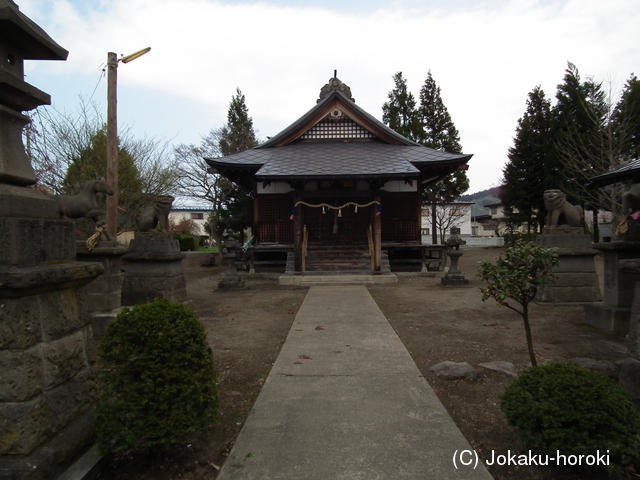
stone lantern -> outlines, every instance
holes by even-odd
[[[451,264],[448,271],[442,279],[441,281],[441,285],[450,286],[469,285],[469,280],[464,276],[463,272],[459,269],[458,264],[459,258],[464,254],[459,249],[461,245],[465,245],[466,241],[460,238],[460,229],[454,226],[450,231],[451,234],[445,243],[447,250],[447,254],[451,260]]]
[[[10,0],[0,0],[0,133],[2,137],[0,143],[0,183],[25,186],[35,184],[36,178],[22,143],[22,129],[30,120],[20,112],[31,110],[41,105],[50,105],[50,96],[24,81],[24,60],[66,60],[68,52],[56,43],[38,26],[20,12],[18,6]],[[20,210],[25,210],[23,205]]]
[[[22,13],[12,0],[0,0],[0,233],[0,351],[0,478],[18,478],[24,480],[59,477],[91,443],[94,419],[92,405],[95,398],[95,350],[90,323],[79,288],[96,278],[104,270],[100,264],[75,262],[75,229],[72,222],[60,220],[56,202],[50,197],[28,186],[35,184],[36,178],[22,143],[22,130],[29,120],[22,112],[50,103],[50,96],[24,81],[24,60],[65,60],[68,52],[55,43],[45,32]]]
[[[245,286],[245,282],[239,277],[237,269],[236,262],[238,255],[242,250],[242,246],[238,240],[233,236],[233,232],[228,232],[226,241],[223,243],[223,247],[226,251],[224,258],[227,263],[228,267],[222,280],[218,284],[218,288],[242,288]]]

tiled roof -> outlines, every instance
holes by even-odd
[[[624,166],[616,170],[595,177],[591,179],[590,186],[601,187],[614,183],[630,180],[636,182],[640,182],[640,159],[636,159],[631,161]]]
[[[451,154],[421,146],[403,145],[392,145],[377,141],[317,141],[296,143],[281,147],[274,147],[266,149],[255,149],[219,159],[207,159],[212,166],[253,166],[257,169],[256,179],[260,180],[277,179],[287,177],[307,178],[312,177],[338,177],[342,176],[361,177],[386,175],[391,176],[418,176],[420,172],[418,167],[428,165],[464,164],[470,155]]]
[[[404,156],[400,150],[388,147],[398,147],[376,142],[316,142],[312,143],[301,143],[284,147],[272,148],[272,158],[259,169],[256,175],[257,180],[267,179],[273,177],[313,177],[352,176],[364,177],[374,175],[412,175],[417,176],[420,172]]]

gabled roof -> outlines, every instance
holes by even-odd
[[[600,187],[619,182],[630,181],[636,183],[640,182],[640,158],[632,161],[622,167],[610,172],[592,178],[589,186]]]
[[[318,179],[372,179],[399,178],[420,180],[429,183],[465,166],[472,155],[453,154],[425,147],[402,136],[356,105],[354,101],[344,94],[345,86],[335,77],[322,91],[317,105],[285,129],[259,146],[247,151],[220,158],[207,158],[211,173],[220,173],[235,182],[249,186],[249,181],[288,181]]]

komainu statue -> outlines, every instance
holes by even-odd
[[[546,223],[546,227],[555,227],[563,225],[571,227],[582,227],[584,214],[582,207],[573,205],[567,201],[564,193],[561,190],[554,189],[546,190],[543,195],[544,205],[547,211]]]
[[[169,232],[170,228],[169,223],[169,214],[174,200],[174,196],[165,195],[157,197],[153,205],[149,206],[140,213],[138,217],[138,228],[140,232],[149,232],[155,230],[159,224],[160,230],[164,232]]]
[[[111,196],[114,192],[103,179],[86,182],[82,185],[80,191],[77,195],[70,196],[64,195],[52,195],[58,205],[58,210],[61,218],[76,219],[87,218],[93,221],[96,228],[106,226],[106,211],[98,204],[98,195],[103,194]],[[106,229],[102,229],[104,238],[110,240]]]
[[[622,195],[622,214],[625,215],[640,211],[640,184],[633,184],[629,190]]]

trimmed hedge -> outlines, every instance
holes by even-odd
[[[501,398],[501,409],[506,416],[509,424],[517,428],[516,432],[528,449],[541,453],[555,454],[556,450],[565,455],[594,455],[598,450],[602,454],[609,451],[610,463],[625,466],[638,461],[640,454],[640,414],[635,408],[627,393],[612,380],[604,375],[570,364],[554,363],[531,368],[524,372],[506,388]]]
[[[207,343],[204,327],[195,315],[181,304],[164,299],[124,309],[108,327],[106,338],[100,348],[99,376],[100,398],[96,408],[98,444],[102,453],[116,453],[134,450],[163,451],[184,441],[188,435],[207,426],[216,421],[219,408],[213,353]]]
[[[173,238],[178,240],[180,249],[180,251],[197,251],[199,246],[199,238],[191,235],[185,234],[174,234]]]

